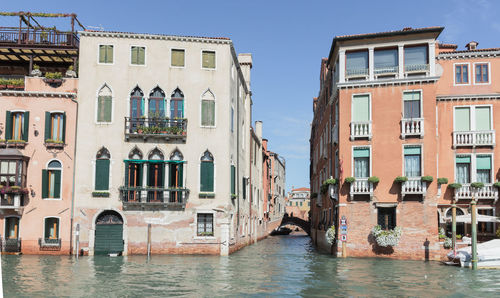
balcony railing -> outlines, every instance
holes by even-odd
[[[405,65],[405,73],[408,74],[424,73],[428,73],[429,71],[429,64],[413,64],[409,65]]]
[[[347,79],[354,79],[358,78],[358,79],[362,78],[366,79],[368,76],[369,72],[368,68],[362,68],[360,69],[346,69],[346,73],[345,75]]]
[[[55,239],[47,238],[39,238],[38,242],[41,250],[60,250],[61,246],[61,239],[59,238]]]
[[[120,198],[123,203],[124,209],[130,210],[139,209],[182,209],[185,207],[189,190],[185,188],[163,188],[141,187],[120,187]]]
[[[375,68],[374,70],[374,74],[377,76],[384,76],[395,75],[398,73],[399,69],[399,67],[397,66],[393,66],[393,67]]]
[[[187,119],[178,119],[156,118],[133,118],[125,117],[125,136],[127,140],[130,138],[141,138],[145,139],[150,138],[163,138],[167,140],[172,139],[186,139]]]
[[[373,183],[369,182],[368,183],[368,178],[355,178],[356,180],[350,184],[350,196],[352,200],[355,194],[356,195],[369,195],[371,199],[373,196]]]
[[[495,130],[488,131],[453,131],[453,147],[468,147],[473,146],[471,147],[482,146],[495,146]]]
[[[492,199],[496,201],[498,198],[498,191],[497,187],[493,186],[493,184],[485,184],[483,188],[477,189],[472,188],[470,184],[463,184],[461,188],[455,189],[455,200],[464,199],[472,199],[473,196],[475,200],[476,199]]]
[[[350,135],[351,140],[355,139],[356,138],[366,138],[371,139],[372,135],[372,126],[371,121],[365,121],[361,122],[351,122],[351,137]]]
[[[1,241],[1,251],[4,252],[14,253],[17,252],[21,252],[21,239],[19,238],[2,238]]]
[[[427,187],[427,182],[421,181],[421,177],[411,177],[413,178],[408,178],[408,181],[402,183],[401,186],[401,194],[403,198],[407,195],[420,195],[424,196],[426,195]]]
[[[412,119],[402,119],[401,122],[401,135],[403,139],[408,136],[416,136],[423,137],[424,135],[424,119],[422,118],[414,118]]]
[[[62,47],[77,48],[79,45],[79,38],[75,32],[62,32],[51,30],[38,30],[29,32],[24,29],[19,32],[19,29],[7,28],[0,28],[0,45],[18,45],[48,47]]]

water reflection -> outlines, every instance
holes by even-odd
[[[466,269],[445,267],[433,262],[397,261],[382,259],[338,259],[315,251],[307,237],[289,236],[270,238],[242,250],[228,257],[208,256],[153,256],[148,260],[146,256],[111,257],[99,256],[76,259],[65,256],[2,256],[4,293],[6,297],[19,296],[31,297],[38,296],[117,297],[126,296],[284,296],[315,296],[320,297],[347,296],[494,296],[500,292],[500,270],[481,270],[476,272]]]

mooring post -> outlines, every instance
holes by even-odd
[[[472,253],[472,257],[471,261],[472,265],[472,269],[475,270],[477,269],[477,264],[478,260],[477,255],[477,232],[476,211],[476,202],[473,197],[471,203],[471,217],[472,237],[472,249],[471,247]]]
[[[147,253],[148,259],[150,258],[151,250],[151,224],[148,224],[147,242]]]
[[[76,224],[75,232],[76,252],[76,257],[78,260],[80,252],[79,251],[79,237],[80,225],[78,224]]]

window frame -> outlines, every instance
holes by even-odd
[[[491,66],[490,62],[474,62],[473,65],[473,73],[474,85],[490,85],[491,83]],[[476,65],[487,65],[488,73],[488,81],[486,82],[477,82],[476,79]]]
[[[203,128],[208,128],[215,129],[217,126],[217,101],[215,93],[209,88],[208,88],[201,94],[200,99],[199,112],[200,110],[200,127]],[[214,124],[213,126],[209,125],[203,125],[203,110],[202,105],[203,107],[203,100],[208,100],[204,99],[204,95],[208,92],[213,95],[214,111]],[[211,99],[207,99],[209,100],[211,100]]]
[[[42,198],[42,200],[62,200],[63,198],[63,192],[62,194],[63,186],[63,171],[64,167],[62,162],[60,161],[62,160],[57,159],[53,158],[55,159],[50,159],[46,164],[44,169],[47,170],[48,174],[47,180],[47,187],[49,187],[47,190],[48,196],[50,192],[50,191],[49,182],[50,184],[50,170],[59,170],[60,172],[60,181],[59,196],[58,198],[52,197]],[[60,163],[61,167],[58,169],[49,167],[49,165],[52,161],[56,161]]]
[[[490,174],[490,182],[487,184],[491,184],[494,183],[495,178],[494,167],[495,163],[494,162],[494,153],[456,153],[454,156],[454,181],[457,181],[457,173],[456,166],[457,162],[456,161],[457,157],[464,156],[469,156],[471,161],[470,164],[470,183],[477,182],[477,156],[489,156],[491,161]]]
[[[174,68],[181,69],[186,68],[186,49],[181,47],[177,47],[173,48],[170,48],[170,68]],[[182,66],[176,66],[172,65],[173,60],[172,59],[172,55],[174,50],[182,50],[184,53],[184,65]]]
[[[424,119],[423,112],[423,89],[407,89],[403,90],[401,95],[402,113],[402,119],[406,120],[415,119]],[[404,108],[405,109],[404,105],[405,101],[404,97],[405,93],[414,93],[412,92],[416,92],[420,93],[420,117],[418,118],[404,118],[405,112]]]
[[[64,122],[65,122],[66,113],[63,111],[49,111],[50,115],[51,124],[50,129],[50,135],[49,139],[55,140],[52,134],[53,132],[54,127],[53,124],[53,116],[57,114],[62,116],[62,120],[61,118],[62,124],[61,123],[62,128],[61,135],[61,139],[57,139],[57,140],[66,142],[65,141],[65,136],[64,138],[65,132],[65,126]]]
[[[216,212],[212,210],[202,209],[197,209],[195,215],[195,222],[194,239],[216,239],[215,234]],[[199,235],[198,230],[198,215],[201,214],[211,214],[212,216],[212,235]]]
[[[113,124],[114,120],[114,103],[115,101],[114,92],[112,88],[109,84],[105,83],[104,83],[97,89],[96,93],[95,108],[94,124],[99,125],[109,125]],[[109,122],[100,122],[99,119],[98,115],[99,107],[99,95],[100,91],[105,87],[106,87],[110,89],[111,93],[111,121]]]
[[[423,143],[407,144],[402,144],[402,176],[406,176],[405,159],[405,152],[404,154],[405,147],[410,147],[408,148],[415,147],[419,147],[420,149],[420,176],[410,177],[413,178],[420,177],[424,176],[424,165],[425,161],[424,154],[424,145]]]
[[[368,95],[369,112],[368,110],[369,119],[368,122],[371,122],[372,120],[372,97],[370,92],[366,92],[364,93],[353,93],[351,96],[351,121],[349,122],[356,122],[352,120],[354,119],[354,98],[357,96],[361,96]]]
[[[57,216],[47,216],[43,218],[43,226],[42,235],[43,235],[42,239],[44,240],[49,239],[53,240],[54,239],[61,239],[61,233],[60,235],[61,227],[61,218]],[[50,218],[54,218],[58,220],[57,227],[57,238],[52,238],[46,237],[45,233],[46,231],[46,220]]]
[[[201,49],[200,54],[201,61],[200,65],[202,70],[208,70],[213,71],[217,70],[217,51],[214,49]],[[205,52],[213,52],[214,54],[214,60],[215,58],[214,64],[214,68],[207,68],[203,66],[203,53]]]
[[[453,132],[457,131],[456,128],[456,112],[457,108],[469,108],[469,121],[470,121],[469,125],[470,129],[469,132],[479,131],[477,130],[476,129],[476,108],[479,107],[488,107],[490,112],[490,131],[494,130],[493,111],[493,104],[480,104],[478,105],[459,105],[453,106]]]
[[[388,227],[392,226],[390,225],[392,224],[388,223],[389,225],[387,228],[387,230],[394,230],[394,228],[398,226],[397,223],[397,206],[378,206],[376,207],[377,213],[377,225],[381,225],[380,226],[382,230],[386,230],[380,223],[379,221],[380,217],[380,210],[378,209],[393,209],[394,227],[392,229]]]
[[[109,149],[106,148],[108,147],[102,146],[95,152],[97,152],[93,159],[92,160],[92,166],[93,172],[92,187],[93,191],[98,192],[108,192],[111,190],[112,186],[112,166],[114,162],[115,161],[111,158],[111,154],[109,153],[109,167],[108,172],[109,170],[108,186],[108,190],[96,190],[96,183],[95,185],[97,170],[97,160],[100,158],[97,158],[97,153],[104,148],[109,152]]]
[[[147,65],[147,46],[143,45],[131,44],[129,47],[129,66],[136,67],[146,67]],[[132,61],[132,48],[135,47],[144,48],[144,64],[133,64]]]
[[[114,65],[115,63],[115,56],[116,58],[115,51],[115,45],[113,44],[105,43],[107,44],[102,43],[104,44],[99,43],[97,47],[97,64],[100,65]],[[102,46],[112,46],[113,57],[113,61],[110,63],[104,62],[100,62],[100,47]]]
[[[467,86],[471,85],[471,76],[470,63],[468,62],[462,62],[458,63],[454,63],[453,66],[453,78],[454,86]],[[467,83],[461,83],[456,81],[456,67],[459,66],[463,66],[466,65],[468,73],[467,74],[467,79],[468,79]],[[463,78],[463,73],[461,77]]]
[[[206,149],[202,154],[200,158],[198,168],[198,172],[200,175],[200,179],[198,179],[198,183],[199,183],[198,187],[199,193],[207,194],[205,193],[212,194],[212,193],[215,194],[216,192],[216,168],[215,157],[213,153],[210,150]],[[200,160],[202,159],[206,151],[208,151],[212,157],[213,171],[213,191],[210,192],[204,191],[201,190],[201,166],[204,161]]]
[[[351,176],[354,177],[354,150],[357,149],[364,149],[368,148],[370,156],[369,157],[369,173],[368,177],[363,177],[363,179],[366,178],[368,178],[372,176],[372,146],[370,145],[356,145],[351,147]]]
[[[7,158],[5,159],[1,159],[0,162],[0,178],[2,177],[6,177],[6,181],[8,185],[8,187],[16,186],[25,187],[26,183],[26,179],[27,173],[23,172],[25,171],[25,166],[26,168],[28,167],[24,165],[25,161],[22,159],[17,159]],[[14,174],[4,173],[1,172],[1,163],[4,163],[2,162],[11,163],[9,162],[14,162],[16,163],[15,168],[15,172]],[[9,178],[13,176],[15,181],[13,186],[9,183]],[[20,185],[15,184],[18,179],[21,180]],[[18,163],[21,163],[21,170],[19,173],[19,167]]]

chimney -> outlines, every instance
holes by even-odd
[[[253,62],[252,61],[252,54],[248,53],[241,53],[239,54],[238,55],[238,61],[244,77],[248,88],[251,90],[250,84],[251,78],[251,70]]]
[[[467,45],[466,43],[466,47],[468,51],[475,50],[477,49],[478,42],[474,41],[469,42]]]

